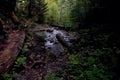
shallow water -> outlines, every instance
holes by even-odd
[[[45,27],[44,30],[37,32],[38,35],[45,35],[46,36],[45,39],[45,47],[47,51],[51,52],[56,55],[56,57],[60,55],[60,52],[61,54],[64,50],[64,46],[57,40],[56,35],[58,34],[63,37],[63,39],[68,45],[69,46],[73,45],[72,44],[70,41],[71,39],[75,37],[75,35],[73,35],[70,33],[66,31],[59,29],[57,29],[53,27],[49,29],[49,28],[46,29]]]

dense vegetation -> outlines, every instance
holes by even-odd
[[[73,27],[71,26],[78,27],[80,23],[82,24],[84,23],[80,21],[84,21],[86,14],[88,11],[90,4],[91,4],[89,0],[83,0],[85,1],[81,0],[60,0],[62,1],[57,0],[53,0],[49,1],[50,0],[44,0],[46,1],[48,5],[47,4],[48,8],[48,12],[47,12],[48,14],[46,16],[46,22],[49,23],[63,26],[68,27]]]
[[[20,76],[19,72],[21,72],[18,70],[24,69],[24,64],[28,57],[27,56],[32,50],[36,49],[36,46],[31,47],[28,43],[33,40],[34,41],[35,40],[39,45],[44,46],[45,40],[46,36],[42,35],[43,36],[37,36],[33,33],[29,27],[35,25],[35,23],[45,25],[46,24],[50,26],[58,27],[66,30],[66,32],[73,31],[77,32],[79,37],[79,38],[70,41],[74,43],[71,47],[65,46],[65,48],[69,51],[62,54],[62,60],[64,60],[63,58],[67,59],[68,63],[66,66],[58,67],[56,71],[51,74],[46,74],[45,79],[48,80],[118,80],[120,79],[119,74],[120,68],[119,70],[120,64],[120,32],[118,27],[120,23],[114,17],[119,18],[119,12],[117,12],[118,8],[118,4],[116,1],[112,2],[111,0],[10,0],[12,1],[6,0],[0,0],[0,45],[7,39],[7,35],[8,35],[11,29],[13,30],[17,25],[17,29],[19,29],[23,28],[26,33],[27,37],[27,38],[21,51],[21,53],[17,58],[14,64],[9,72],[4,74],[1,79],[9,80],[13,80]],[[50,61],[57,61],[55,55],[46,55],[49,62]],[[13,27],[9,27],[7,28],[11,28],[10,30],[6,29],[6,24]],[[63,46],[66,45],[65,41],[64,43],[63,41]],[[26,29],[26,23],[28,27]],[[37,45],[39,48],[40,46]]]

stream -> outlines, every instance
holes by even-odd
[[[44,34],[45,38],[45,46],[46,50],[55,54],[57,58],[60,54],[60,53],[64,52],[64,46],[60,43],[62,42],[59,42],[58,38],[56,38],[57,35],[61,36],[59,37],[62,38],[62,39],[68,46],[69,47],[73,45],[74,44],[70,41],[77,38],[78,37],[76,32],[74,32],[70,33],[64,30],[58,29],[60,28],[52,27],[50,28],[45,28],[41,30],[37,31],[36,35],[37,34],[41,36],[43,36]]]
[[[35,28],[31,30],[34,31],[35,35],[39,36],[39,37],[44,39],[44,41],[43,42],[38,40],[39,41],[37,41],[33,39],[33,41],[27,43],[33,43],[36,45],[30,49],[32,50],[28,53],[27,57],[27,61],[24,64],[25,69],[24,69],[20,72],[21,76],[16,79],[19,80],[48,80],[44,78],[46,77],[45,76],[53,73],[59,68],[68,64],[68,59],[66,58],[67,56],[68,51],[67,48],[73,46],[71,45],[75,45],[71,41],[78,38],[78,34],[75,32],[69,32],[62,29],[60,29],[56,27],[43,27],[39,25],[37,26],[35,26]],[[64,42],[67,46],[67,47],[63,45],[65,44],[63,44]]]

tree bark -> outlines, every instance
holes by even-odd
[[[0,45],[0,74],[4,74],[5,72],[9,71],[10,68],[14,62],[17,56],[20,51],[20,46],[21,48],[23,44],[25,39],[25,33],[22,31],[15,31],[11,33],[10,32],[7,42],[7,44],[4,44]]]

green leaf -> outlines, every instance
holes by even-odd
[[[80,63],[79,59],[77,55],[69,55],[69,59],[70,59],[72,64],[79,64]]]
[[[91,65],[95,63],[96,59],[93,57],[88,57],[88,65]]]
[[[29,45],[24,45],[22,49],[22,52],[23,54],[28,52],[29,51],[28,46]]]
[[[26,59],[26,57],[19,57],[16,62],[15,62],[17,67],[18,67],[24,63]]]
[[[50,74],[46,75],[46,80],[60,80],[62,79],[56,76],[56,75],[52,73],[53,74]]]

